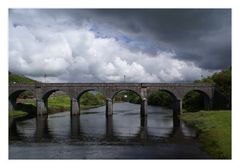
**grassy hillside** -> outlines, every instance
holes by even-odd
[[[26,77],[25,76],[21,76],[16,74],[14,74],[10,72],[9,73],[9,84],[18,83],[33,83],[38,82],[34,80]]]

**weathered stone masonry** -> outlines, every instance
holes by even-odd
[[[135,92],[140,96],[142,101],[141,106],[141,113],[140,113],[142,117],[147,115],[147,99],[149,95],[156,91],[160,90],[168,92],[172,96],[174,101],[174,105],[173,112],[176,115],[180,115],[182,111],[182,100],[184,96],[189,92],[194,90],[203,93],[205,96],[205,109],[211,109],[212,105],[212,101],[214,93],[214,86],[205,84],[181,83],[38,83],[34,84],[13,84],[9,85],[9,109],[11,110],[15,108],[16,102],[17,97],[23,92],[28,90],[32,92],[36,98],[37,114],[40,115],[46,115],[48,112],[48,108],[47,99],[53,92],[58,91],[62,91],[66,93],[71,99],[71,115],[80,115],[80,107],[79,100],[82,94],[88,91],[98,91],[102,93],[106,98],[106,116],[111,116],[113,113],[113,99],[114,95],[121,91],[125,90],[129,90]]]

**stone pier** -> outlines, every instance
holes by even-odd
[[[143,117],[147,116],[147,111],[148,113],[147,109],[148,105],[147,103],[147,99],[145,98],[143,98],[141,104],[141,117]]]
[[[71,115],[79,115],[80,113],[80,104],[77,99],[73,98],[71,98]]]
[[[112,116],[113,112],[113,104],[112,99],[108,98],[106,100],[106,116],[109,117],[107,116]]]
[[[176,115],[177,115],[177,116],[182,114],[182,100],[181,99],[177,99],[174,101],[173,114]]]
[[[36,101],[37,111],[37,115],[47,115],[47,106],[46,101],[45,103],[43,99],[37,99]]]

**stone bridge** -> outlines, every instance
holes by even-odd
[[[31,91],[36,98],[37,114],[42,115],[47,114],[48,110],[48,97],[54,92],[58,91],[62,91],[71,98],[71,115],[80,115],[80,105],[79,100],[82,94],[88,91],[97,91],[101,93],[105,96],[106,100],[106,116],[113,115],[113,99],[116,94],[120,92],[125,90],[134,92],[141,97],[141,108],[140,112],[141,116],[147,116],[147,99],[149,95],[159,90],[164,91],[168,93],[172,96],[174,104],[173,109],[173,113],[176,115],[180,115],[182,111],[182,102],[183,98],[187,93],[191,91],[195,91],[199,92],[203,94],[205,98],[205,109],[211,109],[212,105],[212,101],[214,94],[214,85],[204,84],[182,83],[36,83],[34,84],[9,84],[9,110],[13,110],[16,105],[17,98],[22,92],[27,91]]]

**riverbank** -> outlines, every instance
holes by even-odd
[[[15,111],[11,111],[9,114],[9,118],[13,119],[18,118],[24,117],[28,115],[28,113],[23,111],[17,110],[13,110]]]
[[[231,111],[227,110],[223,110],[225,111],[203,111],[192,113],[185,113],[180,116],[180,119],[184,121],[187,125],[195,128],[198,132],[198,138],[203,145],[204,150],[214,157],[216,158],[227,159],[231,159]]]

